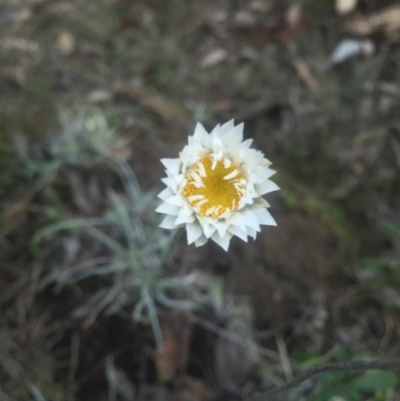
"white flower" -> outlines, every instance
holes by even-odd
[[[231,238],[235,235],[247,242],[248,235],[255,239],[261,225],[277,225],[267,209],[270,205],[261,196],[280,188],[268,179],[276,172],[269,168],[271,162],[267,160],[262,152],[250,148],[252,139],[243,141],[243,123],[235,126],[233,120],[221,125],[217,125],[210,134],[198,122],[193,136],[188,137],[188,143],[180,153],[179,158],[161,160],[166,169],[167,177],[161,180],[167,187],[157,196],[164,201],[155,211],[166,215],[159,227],[170,229],[186,226],[188,243],[200,246],[212,239],[227,252]]]

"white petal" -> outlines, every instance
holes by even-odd
[[[175,224],[191,223],[195,221],[195,218],[194,213],[192,208],[186,204],[181,207],[180,208],[178,215],[176,219]]]
[[[184,213],[180,213],[177,217],[175,221],[175,224],[178,225],[192,223],[195,221],[195,216],[193,215],[189,215]]]
[[[275,170],[271,169],[268,168],[269,172],[267,178],[269,178],[275,174],[277,172]]]
[[[185,203],[185,202],[184,198],[180,195],[173,195],[173,196],[165,200],[166,203],[177,206],[182,207]]]
[[[197,123],[195,129],[193,136],[193,140],[194,139],[199,143],[203,144],[204,145],[208,145],[209,141],[209,135],[201,123]]]
[[[212,137],[212,144],[211,148],[213,153],[220,155],[220,157],[216,160],[220,160],[224,155],[226,151],[226,147],[219,136],[216,135]]]
[[[254,171],[257,165],[261,162],[265,155],[261,152],[253,149],[248,149],[244,151],[243,158],[244,158],[246,167],[251,171]]]
[[[258,165],[253,171],[252,173],[254,177],[253,182],[257,184],[262,182],[271,177],[271,170],[267,167],[263,167],[265,166]]]
[[[219,216],[222,219],[227,219],[231,217],[232,213],[228,208],[226,211]]]
[[[255,213],[258,219],[258,221],[260,224],[267,225],[276,226],[277,224],[273,217],[271,215],[265,208],[259,207],[256,207],[252,208],[253,213]]]
[[[261,165],[264,167],[269,168],[271,166],[272,162],[265,158],[262,158],[264,159],[260,162],[260,166]]]
[[[247,210],[244,210],[243,214],[246,224],[246,226],[258,232],[260,231],[260,228],[259,223],[257,217],[250,209],[245,209]]]
[[[202,229],[198,223],[188,223],[190,224],[186,224],[187,238],[188,243],[189,245],[196,241],[201,237],[203,232]]]
[[[231,157],[232,162],[238,165],[240,165],[242,164],[244,160],[239,147],[237,145],[231,144],[228,146],[227,151]]]
[[[216,227],[212,225],[208,225],[208,226],[203,227],[204,235],[208,238],[209,238],[215,233],[216,229]]]
[[[203,245],[207,242],[208,239],[204,236],[202,236],[197,240],[195,242],[195,246],[198,247],[202,246]]]
[[[220,128],[220,124],[219,124],[217,125],[216,125],[212,131],[211,130],[210,136],[213,137],[217,136],[218,138],[218,133]]]
[[[227,235],[220,237],[218,233],[216,232],[212,235],[211,239],[224,249],[226,251],[228,251],[229,246],[231,237],[231,234],[227,233]]]
[[[249,227],[248,226],[247,231],[248,235],[254,239],[255,241],[257,233],[257,232],[251,228]]]
[[[247,231],[243,231],[240,227],[232,225],[230,225],[228,230],[230,233],[236,236],[246,242],[248,241],[247,235]]]
[[[231,120],[223,124],[220,128],[218,134],[219,132],[220,137],[224,137],[226,134],[228,132],[234,128],[234,121],[232,118]]]
[[[214,225],[214,221],[209,218],[201,216],[197,216],[197,218],[201,225],[203,230],[204,235],[208,238],[210,238],[212,234],[216,231],[216,227]]]
[[[168,171],[172,174],[179,174],[181,165],[181,162],[179,158],[171,159],[164,158],[166,159],[161,159],[162,164],[166,167],[167,171]]]
[[[176,180],[172,177],[166,177],[161,179],[161,181],[168,187],[172,189],[172,191],[176,193],[178,188],[178,184]]]
[[[255,206],[260,206],[264,208],[269,208],[271,206],[264,198],[260,197],[258,197],[255,202]]]
[[[264,182],[255,185],[255,188],[258,194],[259,195],[263,195],[267,193],[275,191],[279,189],[280,189],[278,185],[272,181],[268,180],[265,180]]]
[[[244,218],[241,212],[235,212],[227,219],[227,223],[234,226],[238,227],[244,232],[246,232],[246,223]]]
[[[173,229],[178,227],[175,224],[175,220],[176,220],[175,216],[166,216],[163,220],[159,226],[160,227],[166,229]]]
[[[182,183],[185,178],[184,174],[176,174],[178,175],[173,175],[172,177],[176,182],[178,185],[178,186]]]
[[[242,149],[246,149],[250,147],[253,141],[253,139],[249,139],[245,140],[244,142],[242,142],[240,146]]]
[[[156,209],[156,212],[161,213],[167,214],[169,215],[173,215],[177,216],[179,214],[180,208],[180,207],[168,204],[164,202]]]
[[[229,143],[234,143],[239,144],[242,142],[243,138],[243,129],[244,125],[245,124],[241,123],[230,130],[225,136],[226,139],[224,140],[229,140]]]
[[[218,221],[215,225],[218,233],[221,237],[225,236],[227,232],[229,225],[226,221]]]
[[[239,145],[234,146],[233,143],[229,148],[229,149],[232,155],[233,161],[236,164],[242,164],[246,162],[247,162],[246,155],[249,150],[254,150],[252,149],[248,149],[252,143],[254,141],[251,139],[247,139]]]
[[[174,195],[174,192],[168,187],[161,192],[156,196],[164,201]]]

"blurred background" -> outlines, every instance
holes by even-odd
[[[400,356],[400,4],[389,0],[168,0],[2,0],[0,6],[0,401],[129,401],[138,400],[209,401],[251,400],[254,394],[283,384],[307,368],[324,363]],[[186,245],[184,232],[172,233],[157,227],[162,217],[154,212],[164,173],[159,158],[177,157],[198,120],[208,129],[231,118],[245,123],[244,137],[254,139],[254,147],[263,151],[278,172],[273,178],[282,189],[267,196],[278,227],[265,227],[254,242],[232,241],[228,254],[212,243],[200,248]],[[397,400],[399,380],[394,372],[371,371],[363,373],[339,372],[318,376],[278,399],[326,401]]]

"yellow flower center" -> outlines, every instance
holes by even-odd
[[[196,212],[203,216],[210,216],[214,218],[218,218],[226,212],[231,212],[238,209],[240,200],[244,196],[246,189],[246,182],[244,173],[239,170],[237,165],[233,164],[229,159],[221,157],[219,161],[215,155],[208,155],[203,157],[189,169],[185,176],[186,180],[182,192]]]

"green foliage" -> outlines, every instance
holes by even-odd
[[[375,288],[380,288],[386,286],[393,287],[396,291],[400,291],[400,271],[398,268],[394,268],[387,265],[382,259],[370,257],[361,259],[361,267],[367,270],[370,270],[372,274],[371,280],[368,280],[362,284],[371,284]]]
[[[294,140],[292,140],[288,142],[286,149],[288,153],[298,157],[304,157],[306,154],[307,153],[304,147],[296,141]]]
[[[384,229],[390,234],[398,238],[400,238],[400,225],[397,224],[393,222],[386,222],[388,223],[384,224]]]
[[[158,218],[155,212],[155,196],[154,192],[142,193],[131,169],[124,163],[115,161],[114,166],[121,174],[128,200],[124,202],[112,189],[108,191],[112,207],[103,217],[94,219],[77,219],[62,221],[44,228],[37,233],[31,242],[35,248],[41,240],[54,238],[56,234],[65,230],[79,232],[85,231],[106,247],[110,256],[103,258],[104,262],[94,263],[83,269],[72,269],[61,274],[57,272],[45,278],[44,283],[56,282],[60,288],[91,277],[98,277],[102,282],[102,288],[91,298],[92,312],[88,319],[89,324],[101,312],[112,314],[125,307],[131,308],[132,317],[136,320],[150,323],[157,343],[163,341],[157,311],[158,304],[168,307],[184,309],[194,308],[197,304],[192,300],[171,298],[170,294],[182,289],[194,283],[196,277],[193,273],[180,277],[169,277],[165,275],[164,268],[167,260],[173,248],[176,232],[170,232],[157,228]],[[194,297],[196,293],[192,291],[190,296]]]
[[[297,199],[296,194],[289,190],[285,189],[281,189],[280,194],[280,195],[286,206],[291,207],[295,207],[297,203]]]
[[[362,401],[372,396],[374,400],[378,400],[379,397],[385,394],[388,394],[396,388],[398,380],[396,376],[393,372],[387,371],[377,371],[371,370],[357,377],[345,372],[335,372],[324,376],[324,387],[318,394],[308,399],[308,401],[328,401],[337,396],[343,397],[347,401]]]
[[[40,155],[39,157],[27,159],[24,163],[23,172],[27,179],[35,183],[35,188],[39,190],[47,187],[58,170],[59,166],[59,162],[56,160],[46,160]]]
[[[361,259],[361,266],[366,269],[374,271],[379,273],[383,273],[385,269],[385,264],[381,262],[378,258],[368,257]]]
[[[293,352],[292,357],[293,359],[299,363],[302,369],[307,369],[321,364],[326,362],[326,358],[325,357],[320,355],[319,353],[311,351],[305,348],[298,348]]]
[[[31,91],[35,96],[41,100],[46,100],[44,101],[50,100],[53,96],[54,94],[52,88],[48,84],[44,83],[40,83],[32,86]]]
[[[83,218],[60,220],[60,214],[48,212],[55,222],[39,230],[32,239],[30,247],[34,254],[39,255],[40,245],[43,241],[56,241],[62,232],[74,236],[90,235],[104,247],[103,257],[83,262],[84,268],[70,268],[52,271],[43,278],[41,287],[54,283],[58,290],[90,278],[99,281],[98,290],[89,299],[90,311],[85,323],[90,326],[100,313],[112,314],[117,313],[123,308],[129,310],[134,320],[150,323],[157,343],[163,341],[158,316],[158,306],[187,309],[196,307],[196,291],[184,292],[185,287],[192,285],[196,278],[195,274],[171,277],[165,273],[165,266],[173,250],[177,233],[158,228],[159,216],[155,211],[157,202],[154,190],[143,194],[133,172],[128,164],[114,157],[111,151],[117,137],[116,130],[112,128],[111,116],[95,111],[78,111],[62,108],[59,115],[61,128],[60,135],[51,139],[49,147],[51,157],[48,161],[40,157],[28,161],[25,166],[25,173],[37,182],[40,189],[49,184],[50,179],[63,163],[77,168],[88,167],[98,164],[106,165],[118,175],[123,185],[123,195],[110,188],[107,191],[110,206],[101,217],[87,219]]]
[[[112,156],[112,149],[117,138],[117,133],[115,127],[110,126],[110,117],[99,111],[92,111],[82,110],[76,111],[72,109],[60,108],[59,113],[59,119],[61,127],[60,135],[53,138],[50,142],[50,151],[54,158],[60,162],[68,164],[89,167],[99,163],[104,163],[105,158]]]
[[[398,378],[393,372],[380,370],[371,370],[361,374],[356,374],[346,371],[337,371],[324,374],[315,379],[321,384],[315,386],[316,391],[305,400],[310,401],[330,401],[335,397],[341,397],[348,401],[362,401],[368,398],[375,400],[386,400],[386,394],[390,394],[396,387],[398,383]],[[339,362],[359,359],[360,355],[354,355],[349,348],[341,347],[336,350],[334,354],[329,357],[308,350],[304,348],[298,348],[293,352],[292,357],[300,363],[300,367],[304,370],[320,365],[331,362]]]
[[[12,151],[11,142],[11,128],[8,119],[4,116],[0,114],[0,191],[5,188],[13,185],[13,181],[12,168],[16,165],[16,160],[15,156]]]
[[[355,380],[353,384],[355,388],[359,389],[360,391],[371,392],[375,392],[379,390],[388,390],[394,388],[397,384],[397,377],[393,372],[387,371],[376,370],[372,370],[365,373],[361,376]]]
[[[396,307],[397,303],[396,299],[400,293],[400,256],[398,247],[400,235],[400,226],[393,221],[390,221],[383,224],[383,228],[387,235],[394,245],[392,249],[384,253],[378,257],[365,257],[361,259],[359,264],[364,274],[363,280],[361,286],[359,301],[363,303],[373,301],[379,303],[380,307],[387,308],[391,308]],[[389,290],[394,296],[382,296],[383,290]]]

